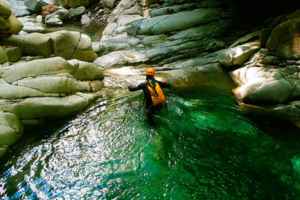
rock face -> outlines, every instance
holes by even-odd
[[[104,77],[100,69],[93,64],[76,60],[72,60],[68,62],[59,56],[54,58],[44,59],[12,65],[13,66],[3,67],[0,70],[1,77],[0,82],[0,115],[1,123],[0,136],[1,140],[0,145],[0,158],[8,147],[14,143],[20,136],[23,130],[23,124],[36,124],[46,120],[52,120],[65,117],[77,112],[81,111],[99,96],[97,93],[102,89],[104,85],[102,81]]]
[[[25,6],[30,10],[36,13],[41,13],[42,9],[42,7],[47,5],[52,4],[52,0],[25,0]]]
[[[299,35],[299,10],[289,15],[283,15],[268,21],[264,24],[259,22],[255,25],[253,24],[255,20],[249,11],[249,8],[254,8],[252,4],[233,0],[227,1],[172,1],[166,0],[154,1],[122,0],[111,14],[108,20],[108,24],[104,31],[101,41],[93,43],[93,49],[99,56],[93,63],[103,69],[109,69],[123,65],[136,66],[147,63],[155,63],[159,66],[155,70],[163,70],[196,69],[204,73],[221,73],[223,68],[230,71],[229,75],[238,86],[233,92],[245,113],[280,117],[295,123],[300,126],[300,112],[297,106],[300,93],[299,76],[298,78],[300,51],[298,47],[300,42]],[[262,2],[264,5],[268,4],[267,0]],[[278,2],[273,2],[281,9]],[[261,27],[256,26],[260,23]]]

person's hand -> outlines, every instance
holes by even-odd
[[[167,81],[168,80],[163,80],[163,83],[166,83]]]
[[[132,84],[129,84],[128,87],[133,87]]]

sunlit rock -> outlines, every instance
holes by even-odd
[[[12,12],[10,7],[9,4],[8,4],[5,2],[1,0],[0,1],[0,16],[3,16],[5,18],[9,18],[11,16]]]
[[[227,50],[219,54],[218,58],[220,63],[224,66],[226,67],[230,67],[235,66],[242,65],[249,60],[250,57],[258,51],[259,51],[260,48],[259,41],[254,41],[256,42],[252,42],[238,46],[235,47]]]

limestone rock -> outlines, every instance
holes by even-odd
[[[11,16],[12,12],[10,7],[9,4],[8,4],[5,2],[1,0],[0,1],[0,16],[3,16],[5,18],[9,18]]]
[[[233,48],[227,50],[219,54],[218,58],[220,63],[224,66],[226,67],[230,67],[235,66],[242,65],[249,60],[250,57],[258,51],[259,51],[260,48],[259,41],[255,41],[243,45],[237,46]]]
[[[43,75],[55,75],[61,73],[68,73],[73,75],[76,71],[76,67],[75,67],[70,64],[64,59],[60,57],[56,57],[54,58],[35,60],[30,62],[18,64],[11,66],[4,70],[2,72],[1,78],[6,80],[9,83],[15,82],[15,81],[29,77],[33,77]]]
[[[5,25],[8,27],[10,27],[10,29],[9,33],[12,34],[17,34],[22,30],[23,26],[23,24],[13,15],[12,15],[6,20],[5,21]]]
[[[16,61],[20,59],[22,55],[22,50],[20,48],[16,47],[9,47],[11,48],[6,48],[5,50],[6,56],[7,54],[8,61],[12,62]]]
[[[101,70],[95,65],[91,63],[75,60],[73,60],[67,61],[78,69],[75,71],[74,77],[78,80],[84,81],[85,80],[103,80],[104,78],[104,76]]]
[[[57,11],[54,12],[54,13],[47,15],[46,14],[45,21],[51,20],[50,19],[57,15],[58,16],[60,16],[55,18],[58,18],[63,21],[66,20],[70,19],[70,14],[68,10],[62,7],[57,7]]]
[[[134,22],[127,30],[128,33],[134,35],[141,34],[160,34],[175,31],[186,29],[190,27],[196,26],[202,24],[213,22],[219,20],[219,11],[215,9],[198,9],[186,12],[182,12],[171,15],[160,16],[143,20],[142,21]]]
[[[91,101],[97,99],[98,95],[92,93],[92,98],[87,94],[82,93],[79,95],[73,95],[65,97],[59,98],[53,97],[33,98],[29,98],[17,103],[5,105],[0,106],[0,110],[1,109],[6,112],[10,112],[16,114],[21,120],[26,119],[37,119],[41,118],[46,119],[53,119],[65,117],[78,112],[86,108]]]
[[[0,46],[0,64],[5,63],[3,62],[7,62],[8,59],[3,48]]]
[[[29,10],[30,10],[36,13],[41,13],[42,9],[43,6],[47,5],[52,4],[52,1],[50,0],[25,0],[25,4]]]
[[[50,18],[47,19],[49,20],[46,20],[45,24],[50,27],[56,27],[63,26],[63,23],[59,16],[60,15],[55,15]]]
[[[267,49],[272,52],[276,52],[281,58],[289,60],[290,59],[300,59],[300,51],[298,45],[300,38],[299,34],[300,30],[300,18],[295,18],[297,19],[286,20],[288,21],[283,22],[275,27],[272,32],[267,42]]]
[[[109,8],[113,8],[115,6],[116,2],[116,0],[101,0],[101,2],[103,5],[108,7]]]
[[[57,77],[53,76],[49,77],[38,77],[30,79],[25,79],[17,81],[18,86],[22,86],[35,89],[42,92],[47,93],[63,93],[67,94],[79,92],[89,92],[90,90],[89,84],[86,82],[79,82],[70,78],[66,77]]]
[[[12,113],[5,113],[1,111],[0,112],[0,146],[5,146],[7,147],[13,144],[19,139],[23,132],[23,125],[16,115]]]
[[[73,17],[81,16],[80,15],[84,14],[85,10],[85,7],[83,6],[81,6],[77,8],[72,8],[69,10],[70,16],[70,17],[74,18]]]
[[[264,67],[263,65],[256,62],[248,65],[243,68],[237,69],[230,73],[230,75],[239,87],[234,91],[239,100],[245,103],[250,104],[273,103],[282,103],[300,97],[300,87],[299,76],[298,72],[300,69],[300,67],[296,65],[288,65],[284,68],[280,68],[272,67],[272,65]]]
[[[89,37],[86,35],[78,33],[80,32],[66,31],[60,31],[49,34],[49,35],[51,39],[53,54],[57,55],[55,56],[60,56],[68,60],[71,59],[76,59],[84,61],[94,61],[97,57],[93,50],[91,41]]]
[[[22,52],[26,55],[41,55],[45,58],[46,58],[50,57],[51,53],[51,44],[50,37],[47,36],[43,34],[37,33],[30,33],[32,34],[24,35],[14,35],[10,37],[5,41],[9,43],[16,45],[21,48]]]

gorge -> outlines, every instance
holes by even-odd
[[[293,1],[251,1],[243,2],[235,0],[135,0],[69,1],[57,0],[53,1],[29,0],[25,1],[0,0],[0,155],[2,165],[0,179],[0,197],[5,199],[296,199],[300,193],[300,159],[299,155],[300,97],[299,74],[300,70],[299,29],[300,11]],[[170,108],[154,116],[158,127],[151,131],[142,108],[143,97],[140,92],[128,93],[127,84],[137,85],[145,80],[145,70],[152,66],[156,71],[158,80],[166,79],[173,87],[165,91]]]

